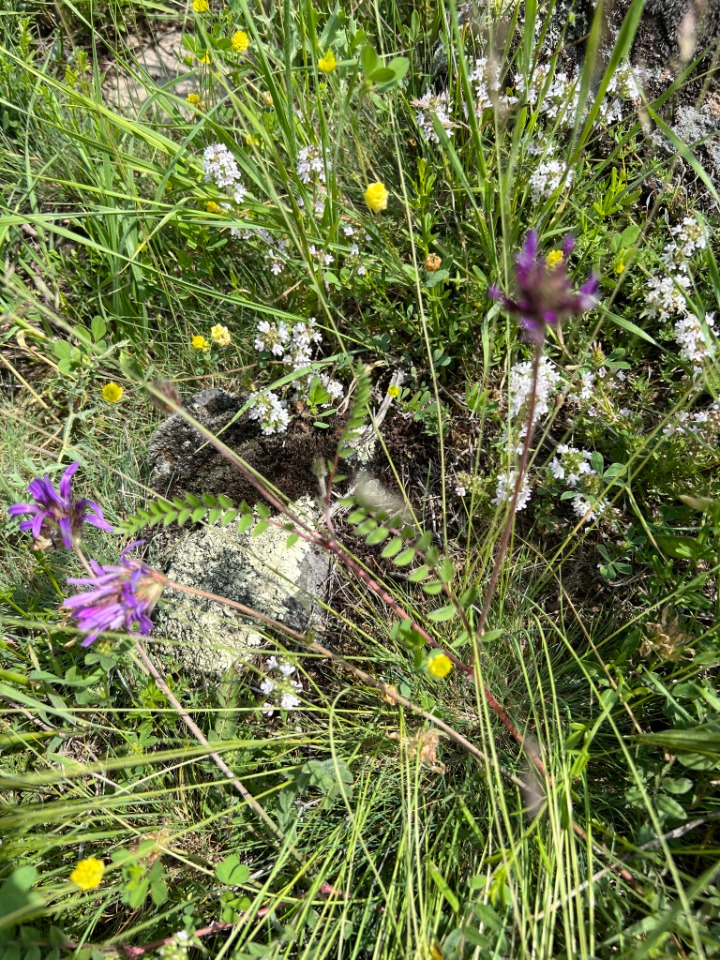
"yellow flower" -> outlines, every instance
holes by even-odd
[[[102,879],[105,869],[104,862],[93,857],[90,857],[80,861],[70,875],[70,880],[79,886],[82,891],[90,890],[98,887]]]
[[[328,74],[334,71],[337,65],[337,62],[334,54],[332,50],[328,49],[323,57],[319,60],[317,65],[319,70],[324,73]]]
[[[211,213],[219,213],[220,209],[219,205],[215,202],[210,200],[206,202],[206,210]]]
[[[210,332],[212,341],[219,346],[223,347],[228,346],[231,342],[231,336],[227,327],[217,324],[212,327]]]
[[[241,55],[247,50],[250,44],[249,38],[245,32],[241,30],[237,30],[233,35],[231,39],[231,44],[234,51]]]
[[[615,275],[620,275],[625,272],[626,266],[622,259],[620,259],[615,263],[614,269]]]
[[[207,50],[201,55],[197,55],[197,59],[200,64],[210,65],[211,61],[211,58],[209,50]]]
[[[245,137],[246,146],[251,147],[260,147],[260,140],[256,137],[248,133]]]
[[[195,13],[200,14],[207,12],[209,9],[209,5],[208,0],[193,0],[192,6]]]
[[[113,382],[108,382],[102,389],[102,395],[103,399],[110,403],[115,403],[119,402],[123,395],[124,391],[122,387]]]
[[[376,182],[369,185],[364,194],[364,198],[371,211],[378,213],[386,209],[388,204],[389,193],[383,183]]]
[[[564,261],[564,253],[560,250],[556,249],[549,253],[546,258],[546,265],[552,270],[559,266]]]
[[[186,98],[186,100],[191,106],[195,106],[199,109],[202,110],[206,107],[205,103],[198,94],[194,93],[189,93]]]
[[[428,659],[428,670],[431,675],[439,678],[443,678],[449,674],[453,667],[451,660],[446,654],[441,653],[437,653]]]
[[[199,351],[206,352],[210,350],[210,345],[204,337],[200,335],[193,335],[191,343],[193,349]]]
[[[387,393],[390,398],[394,399],[400,396],[401,391],[399,386],[395,385],[391,385],[388,389]]]

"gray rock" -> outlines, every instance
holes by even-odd
[[[207,527],[189,533],[176,544],[166,575],[172,581],[239,602],[300,632],[307,631],[318,611],[317,600],[325,598],[331,566],[330,555],[300,539],[287,548],[288,532],[272,526],[257,538],[248,533],[239,536],[230,528]],[[263,625],[239,612],[216,602],[167,588],[156,616],[156,636],[163,638],[168,653],[187,671],[220,677],[230,668],[241,669],[255,658],[267,635]],[[309,497],[292,504],[292,511],[311,523],[317,520],[318,509]]]
[[[196,82],[193,75],[182,61],[187,52],[182,45],[182,30],[176,28],[154,38],[149,42],[144,42],[138,38],[128,38],[131,72],[115,63],[106,76],[104,87],[104,100],[122,113],[133,114],[147,99],[154,86],[164,87],[174,95],[183,98],[196,87]]]

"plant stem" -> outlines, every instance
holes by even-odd
[[[477,627],[477,635],[480,639],[484,633],[491,604],[494,596],[513,527],[516,509],[528,461],[534,425],[539,367],[542,351],[542,343],[537,343],[533,359],[531,387],[528,409],[526,433],[520,459],[518,465],[512,498],[508,515],[498,546],[494,564]]]

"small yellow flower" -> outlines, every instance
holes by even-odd
[[[90,857],[80,861],[70,875],[70,880],[76,884],[81,890],[86,891],[98,887],[102,879],[105,869],[104,862],[93,857]]]
[[[256,137],[248,133],[245,137],[246,146],[251,147],[260,147],[260,140]]]
[[[614,266],[614,271],[616,275],[620,275],[625,272],[626,266],[623,260],[619,259]]]
[[[215,202],[211,200],[206,202],[206,210],[210,213],[219,213],[220,209],[219,205]]]
[[[227,327],[219,324],[217,324],[212,327],[210,332],[212,341],[219,346],[223,347],[228,346],[231,342],[231,336]]]
[[[395,399],[400,396],[401,391],[399,385],[391,385],[388,389],[387,393],[390,398]]]
[[[198,351],[207,352],[209,351],[211,347],[207,340],[201,335],[193,335],[191,343],[193,349]]]
[[[564,255],[561,250],[556,249],[549,253],[546,258],[546,263],[549,269],[553,270],[561,264],[563,263]]]
[[[383,183],[376,182],[369,185],[364,194],[364,198],[371,211],[378,213],[386,209],[388,204],[389,193]]]
[[[317,65],[319,70],[324,73],[328,74],[332,72],[336,69],[337,63],[335,56],[332,50],[328,49],[323,57],[319,60]]]
[[[208,0],[193,0],[192,6],[195,13],[200,14],[207,12],[209,9],[209,5]]]
[[[205,50],[201,55],[197,55],[197,60],[199,64],[209,65],[211,62],[211,58],[209,50]]]
[[[191,106],[195,106],[202,111],[206,105],[199,95],[195,93],[189,93],[186,98],[186,100]]]
[[[443,678],[449,674],[453,667],[452,661],[446,654],[438,653],[429,658],[428,663],[428,670],[431,675],[439,678]]]
[[[241,55],[248,49],[250,42],[246,32],[238,29],[233,35],[231,39],[231,44],[234,51]]]
[[[116,383],[112,382],[108,382],[102,389],[102,395],[103,399],[110,403],[116,403],[120,401],[124,392],[123,388]]]

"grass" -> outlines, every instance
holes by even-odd
[[[30,479],[80,461],[74,492],[100,503],[116,534],[83,527],[82,555],[112,565],[127,542],[144,536],[146,563],[165,570],[178,515],[198,511],[188,526],[221,522],[262,533],[287,492],[261,484],[256,504],[171,505],[150,484],[144,451],[167,410],[168,383],[185,399],[206,387],[249,395],[273,389],[293,419],[288,431],[333,432],[347,448],[374,422],[381,499],[364,489],[351,456],[340,509],[304,535],[332,552],[336,564],[319,626],[298,637],[262,620],[263,652],[219,679],[187,672],[157,630],[144,640],[118,630],[86,647],[62,603],[83,567],[73,551],[43,549],[11,519],[2,533],[0,698],[0,954],[4,960],[157,956],[234,958],[707,957],[718,956],[718,531],[718,365],[712,315],[720,302],[715,187],[700,145],[675,143],[667,94],[628,97],[622,74],[642,9],[636,1],[600,70],[601,16],[593,21],[576,88],[562,79],[573,70],[553,6],[512,5],[463,21],[453,1],[430,9],[416,0],[342,8],[308,1],[264,6],[240,0],[199,12],[174,4],[12,4],[0,28],[2,322],[0,481],[5,505],[24,500]],[[548,253],[575,235],[569,270],[576,288],[593,270],[601,282],[598,306],[548,330],[542,349],[555,378],[534,414],[518,364],[532,362],[533,348],[489,287],[516,290],[514,257],[532,228]],[[314,316],[323,340],[302,363],[289,366],[255,344],[261,321],[290,328]],[[302,689],[299,707],[262,714],[268,656],[290,660]],[[518,467],[521,429],[530,417],[529,503],[512,518],[497,485]],[[171,78],[157,81],[137,57],[137,45],[170,32],[185,38]],[[230,149],[246,192],[239,203],[203,173],[203,150],[216,142]],[[78,863],[92,857],[106,865],[100,883],[85,891],[70,878]],[[388,209],[373,214],[363,194],[377,180],[389,190]],[[114,74],[143,94],[122,110],[112,96]],[[316,146],[321,161],[306,179],[298,171],[301,149]],[[508,522],[513,524],[495,589],[488,592]],[[665,152],[649,137],[646,116],[671,140]],[[447,89],[445,108],[412,103]],[[324,75],[317,63],[331,47],[339,65]],[[326,392],[322,374],[343,384],[342,400]],[[239,55],[230,40],[241,28],[251,44]],[[447,676],[434,673],[439,652],[453,661]],[[216,324],[229,328],[229,345],[211,341]],[[115,404],[102,396],[108,382],[124,390]],[[223,637],[198,635],[192,642],[220,648]],[[691,71],[679,71],[676,90],[687,90]],[[192,349],[192,336],[204,336],[211,350]]]

